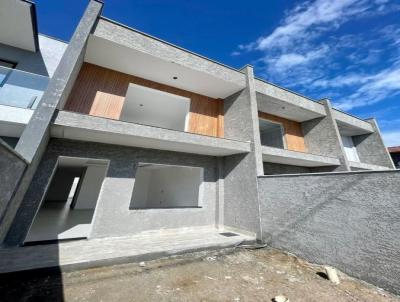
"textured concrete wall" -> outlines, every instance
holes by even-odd
[[[357,150],[358,155],[361,162],[370,164],[382,166],[394,169],[394,165],[392,160],[385,146],[382,138],[377,124],[374,119],[366,120],[373,126],[374,132],[370,134],[360,135],[352,137],[355,146]]]
[[[275,247],[292,252],[313,262],[332,265],[353,276],[400,294],[400,261],[399,257],[400,245],[400,225],[399,221],[400,213],[400,171],[372,172],[356,172],[291,176],[267,176],[258,178],[263,236],[263,240]]]
[[[92,143],[56,139],[52,139],[22,203],[7,239],[7,244],[14,245],[22,242],[44,197],[48,185],[56,167],[58,156],[64,156],[108,160],[109,167],[101,189],[94,216],[93,226],[90,237],[94,238],[112,236],[124,236],[142,231],[159,229],[211,225],[215,224],[216,215],[217,183],[218,177],[217,158],[213,157],[147,149]],[[173,209],[157,209],[129,210],[135,180],[135,176],[139,162],[200,167],[204,169],[204,178],[202,198],[200,202],[202,208]]]
[[[35,52],[32,52],[6,45],[0,43],[0,57],[1,59],[17,63],[16,69],[40,75],[52,77],[56,68],[58,65],[62,57],[67,46],[67,43],[45,36],[39,35],[39,51]]]
[[[276,163],[264,162],[264,169],[265,175],[286,174],[307,173],[311,173],[312,169],[308,167],[305,167],[297,166],[280,164]]]
[[[100,19],[94,33],[94,35],[114,42],[124,46],[130,48],[140,51],[167,61],[175,63],[203,73],[205,73],[228,82],[231,82],[243,87],[245,77],[242,73],[200,56],[183,49],[137,31],[120,25],[108,20]]]
[[[302,123],[302,126],[305,142],[309,153],[339,158],[341,165],[334,170],[339,171],[350,171],[349,165],[344,153],[344,150],[337,125],[332,115],[332,109],[329,101],[327,100],[320,102],[325,106],[327,117],[319,118],[308,121]]]
[[[251,142],[251,152],[244,155],[234,155],[225,157],[224,162],[224,225],[234,228],[254,233],[260,234],[257,183],[257,175],[263,175],[263,171],[260,138],[257,114],[257,105],[255,97],[254,80],[252,70],[247,66],[245,70],[247,77],[247,88],[231,96],[224,100],[224,129],[225,137]]]
[[[14,192],[10,188],[16,187],[19,183],[25,171],[27,164],[22,157],[18,154],[10,147],[6,143],[0,139],[0,235],[6,231],[6,225],[2,223],[4,219],[7,209],[10,205],[10,201]]]

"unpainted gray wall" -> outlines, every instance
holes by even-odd
[[[101,12],[103,4],[97,1],[91,0],[70,41],[50,81],[46,91],[45,91],[37,108],[34,112],[28,124],[25,128],[15,148],[16,152],[22,156],[27,162],[28,166],[18,186],[8,188],[12,195],[12,199],[8,202],[9,206],[4,214],[0,219],[0,242],[4,244],[4,239],[8,242],[13,242],[5,238],[18,210],[30,184],[46,148],[50,137],[50,124],[58,105],[63,103],[67,98],[82,65],[88,38]]]
[[[375,131],[373,133],[369,134],[354,136],[352,138],[358,154],[361,163],[365,163],[377,165],[387,167],[393,169],[394,165],[392,160],[384,144],[377,124],[374,119],[369,119],[371,120],[367,120],[373,127]]]
[[[399,294],[400,290],[400,260],[399,256],[400,246],[400,171],[370,171],[327,174],[316,174],[289,176],[266,176],[258,178],[263,236],[264,241],[276,248],[286,250],[315,263],[331,265],[351,275]]]
[[[93,222],[93,228],[89,238],[95,238],[113,236],[124,236],[144,231],[171,228],[215,225],[216,190],[217,172],[217,158],[213,157],[157,150],[127,147],[112,145],[56,139],[52,139],[21,205],[7,238],[7,245],[14,245],[23,242],[25,236],[44,197],[53,172],[57,164],[57,157],[63,156],[106,160],[110,161],[106,176],[101,187]],[[137,169],[140,162],[158,164],[175,165],[204,168],[204,175],[202,208],[168,209],[155,209],[133,210],[129,209],[134,186]]]
[[[0,222],[2,221],[7,209],[10,205],[9,201],[11,200],[13,192],[10,188],[13,188],[18,185],[25,171],[27,164],[22,157],[17,154],[13,149],[0,139]],[[0,233],[4,230],[4,226],[0,224]]]
[[[251,152],[247,154],[233,155],[225,157],[223,163],[224,177],[223,184],[224,198],[223,213],[224,225],[234,228],[260,235],[257,183],[257,175],[263,175],[260,137],[258,121],[257,105],[254,87],[254,78],[251,67],[247,66],[245,69],[248,87],[230,96],[224,100],[224,129],[225,137],[233,139],[251,142]]]
[[[350,171],[349,165],[344,153],[344,149],[341,141],[339,131],[336,123],[332,115],[332,109],[329,100],[320,101],[326,107],[327,116],[303,122],[302,121],[302,126],[306,147],[307,145],[308,152],[313,154],[338,158],[342,164],[336,168],[335,171]]]
[[[81,177],[84,171],[83,168],[72,168],[62,167],[57,169],[55,173],[45,197],[47,201],[66,202],[68,198],[69,193],[75,177]]]

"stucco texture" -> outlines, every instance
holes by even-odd
[[[292,252],[313,262],[332,265],[351,275],[399,294],[400,290],[400,259],[399,255],[400,245],[400,175],[399,171],[389,171],[387,172],[354,172],[344,173],[286,176],[268,176],[259,178],[258,183],[262,225],[263,240],[274,247]]]
[[[195,155],[190,154],[103,144],[79,142],[70,140],[52,139],[40,164],[21,206],[8,237],[9,244],[17,244],[23,242],[25,236],[44,197],[53,172],[56,168],[58,156],[64,156],[106,160],[110,162],[99,196],[92,224],[92,228],[89,238],[96,238],[114,236],[125,236],[143,231],[156,230],[172,228],[215,225],[217,186],[217,161],[215,157]],[[200,167],[204,169],[204,179],[202,197],[200,201],[201,208],[161,209],[155,209],[133,210],[129,209],[135,181],[135,176],[139,163],[148,163]]]

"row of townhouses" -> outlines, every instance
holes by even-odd
[[[0,29],[0,53],[0,241],[3,247],[20,246],[57,240],[86,239],[125,236],[148,231],[194,227],[209,227],[247,233],[260,238],[258,178],[267,175],[341,172],[394,169],[394,165],[385,147],[375,118],[364,120],[333,108],[329,99],[315,100],[255,77],[252,66],[235,69],[101,16],[102,2],[91,0],[70,41],[66,42],[38,33],[35,5],[27,1],[5,0],[0,3]]]

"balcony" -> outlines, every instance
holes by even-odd
[[[307,167],[313,167],[336,166],[340,165],[339,159],[335,158],[324,156],[307,153],[276,148],[272,147],[262,146],[262,156],[264,162],[268,162],[285,165]]]
[[[262,148],[262,157],[264,162],[289,166],[306,167],[304,168],[331,166],[336,166],[340,165],[339,159],[335,158],[324,156],[309,153],[305,141],[301,124],[295,121],[289,120],[269,114],[263,112],[259,112],[259,121],[260,137]]]
[[[0,67],[0,105],[4,105],[26,109],[35,109],[37,106],[49,82],[49,77],[44,76],[10,68]]]
[[[29,121],[32,115],[33,111],[37,106],[47,86],[49,81],[48,77],[30,73],[10,68],[0,67],[0,136],[15,137],[19,137],[25,126]]]

